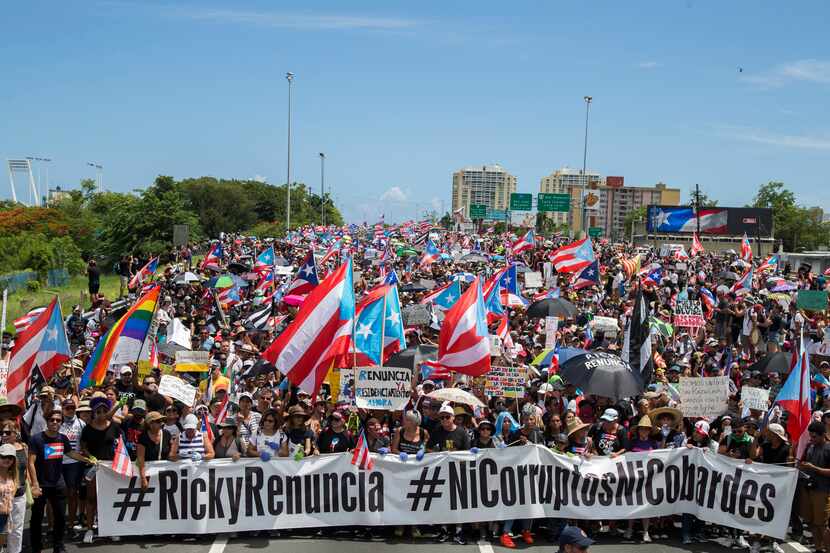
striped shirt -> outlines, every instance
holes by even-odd
[[[185,459],[191,457],[194,452],[198,453],[204,458],[205,451],[203,434],[197,430],[192,439],[188,438],[186,431],[181,432],[179,436],[179,447],[178,452],[179,458]]]

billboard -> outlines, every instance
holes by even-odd
[[[622,188],[624,185],[624,176],[606,176],[606,186],[613,188]]]
[[[735,236],[742,235],[768,237],[772,236],[772,210],[767,208],[738,208],[716,207],[701,209],[699,222],[694,208],[689,206],[671,206],[649,205],[647,209],[647,232],[652,233],[690,233],[698,231],[702,234]]]

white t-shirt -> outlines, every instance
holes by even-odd
[[[287,441],[288,439],[287,435],[281,429],[272,435],[265,435],[260,428],[249,437],[249,443],[260,453],[264,451],[267,451],[273,455],[276,455],[279,451],[283,443]],[[266,446],[266,442],[273,443],[274,447]]]
[[[80,438],[82,431],[86,424],[76,416],[69,421],[64,420],[59,429],[59,433],[65,435],[70,442],[72,447],[72,451],[79,451]],[[71,464],[79,462],[64,455],[63,460],[63,464]]]

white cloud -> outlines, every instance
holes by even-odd
[[[652,69],[660,67],[661,65],[663,65],[658,62],[654,61],[643,61],[638,64],[641,69]]]
[[[267,181],[266,177],[262,176],[263,175],[256,174],[253,178],[254,181],[256,181],[264,183]]]
[[[740,78],[746,82],[765,88],[781,87],[790,82],[798,81],[825,84],[830,84],[830,62],[813,59],[803,59],[779,65],[770,70],[756,74],[745,74]]]
[[[404,202],[407,200],[407,196],[401,188],[397,186],[393,186],[385,191],[380,198],[381,201],[399,202]]]
[[[439,212],[440,215],[443,215],[443,213],[440,213],[442,207],[442,203],[440,199],[438,197],[434,197],[430,200],[430,204],[433,211]]]
[[[726,127],[722,129],[726,135],[738,140],[755,143],[776,146],[799,149],[816,150],[830,150],[830,135],[821,136],[788,134],[771,132],[766,130],[741,127]]]

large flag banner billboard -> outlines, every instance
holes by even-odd
[[[768,208],[739,208],[717,207],[701,208],[698,222],[698,215],[692,206],[671,206],[649,205],[647,209],[647,232],[652,233],[665,233],[665,234],[698,232],[698,223],[700,234],[719,235],[731,235],[736,236],[746,234],[752,237],[768,237],[772,235],[772,210]]]

